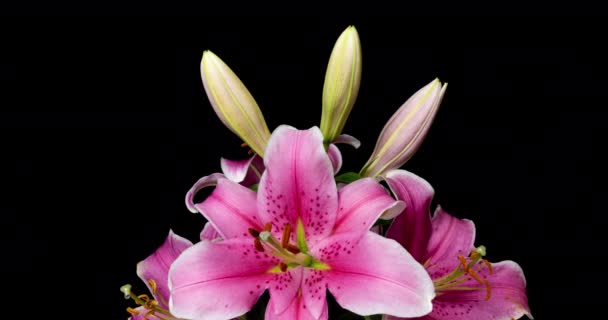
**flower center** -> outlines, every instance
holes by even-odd
[[[272,228],[272,223],[267,223],[262,231],[251,228],[247,231],[254,237],[254,246],[257,252],[267,252],[273,256],[282,260],[279,264],[268,271],[271,273],[278,273],[287,271],[288,269],[300,266],[323,270],[329,269],[329,266],[317,260],[308,253],[308,249],[304,235],[304,230],[302,222],[298,218],[298,224],[296,230],[296,245],[291,243],[292,226],[288,223],[283,226],[281,241],[275,238],[270,231]]]
[[[145,310],[144,319],[149,319],[149,317],[153,316],[161,320],[179,320],[175,317],[168,311],[160,306],[158,301],[151,298],[147,294],[137,295],[131,291],[131,285],[127,284],[121,287],[120,289],[124,294],[126,299],[130,298],[134,300],[137,305],[143,306]],[[157,286],[156,282],[152,279],[148,280],[148,282],[152,291],[152,295],[156,296],[157,290]],[[128,306],[127,311],[132,315],[139,315],[143,312],[135,309]],[[169,305],[160,295],[159,297],[165,305]]]
[[[491,263],[487,260],[482,258],[486,253],[486,249],[483,245],[471,251],[469,256],[465,258],[462,254],[457,256],[460,263],[452,272],[440,278],[433,280],[436,292],[438,295],[443,294],[449,291],[460,290],[486,290],[486,294],[485,301],[489,300],[491,296],[491,286],[489,280],[481,277],[479,273],[484,266],[487,267],[490,275],[494,272]],[[483,286],[462,286],[460,285],[471,278],[473,279]]]

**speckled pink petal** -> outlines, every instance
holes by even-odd
[[[302,279],[302,267],[296,267],[285,272],[275,273],[272,278],[268,280],[268,287],[270,295],[270,301],[272,302],[275,313],[282,313],[291,305],[295,298],[300,287]]]
[[[192,243],[188,240],[175,234],[171,229],[169,234],[161,246],[151,255],[137,264],[137,274],[148,287],[151,293],[152,289],[147,281],[152,280],[156,283],[157,288],[157,292],[155,296],[161,306],[166,307],[166,303],[169,299],[168,276],[169,270],[171,265],[183,251],[192,246]]]
[[[359,232],[363,233],[368,231],[382,214],[395,215],[401,212],[405,206],[403,202],[393,199],[387,192],[382,185],[372,178],[364,178],[355,181],[343,187],[339,192],[339,205],[338,214],[335,225],[334,234],[345,232]]]
[[[314,127],[308,130],[297,130],[289,126],[281,125],[274,131],[268,143],[264,160],[266,169],[262,177],[258,190],[258,211],[263,223],[272,222],[274,234],[280,233],[284,224],[288,223],[295,227],[298,217],[302,220],[305,230],[307,242],[329,235],[335,222],[337,206],[337,193],[332,164],[323,146],[323,137],[318,128]]]
[[[421,316],[431,311],[431,301],[435,295],[433,284],[426,270],[408,254],[405,249],[396,242],[371,232],[368,232],[362,237],[357,233],[344,233],[323,240],[314,248],[313,255],[329,266],[330,270],[320,272],[313,281],[313,287],[328,288],[339,304],[344,308],[360,315],[387,314],[405,317]]]
[[[424,263],[423,259],[431,234],[431,227],[430,206],[434,194],[434,190],[428,182],[413,173],[402,170],[395,170],[387,172],[385,179],[391,189],[397,198],[405,202],[405,210],[398,216],[395,219],[387,231],[386,236],[397,241],[406,248],[413,257],[420,262]]]
[[[248,188],[240,185],[227,179],[218,179],[216,188],[206,200],[194,206],[208,220],[223,239],[228,239],[238,237],[243,237],[248,239],[252,239],[248,231],[249,228],[254,228],[259,230],[263,227],[257,214],[256,193]]]
[[[250,310],[272,280],[274,275],[266,272],[279,263],[278,259],[255,250],[252,239],[240,239],[236,238],[217,242],[201,241],[183,252],[173,264],[169,273],[169,286],[171,290],[170,311],[175,317],[190,319],[229,319],[240,316]]]
[[[301,290],[302,288],[302,307],[309,311],[312,317],[316,319],[320,317],[327,306],[327,298],[326,300],[327,290],[326,271],[317,270],[309,268],[304,268],[302,283]]]

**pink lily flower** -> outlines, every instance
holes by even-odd
[[[193,244],[190,241],[177,235],[170,230],[169,234],[163,244],[151,255],[137,264],[137,274],[140,278],[147,286],[153,297],[146,295],[137,295],[131,292],[131,285],[126,285],[121,288],[126,298],[131,298],[140,306],[136,308],[128,308],[127,310],[131,315],[130,320],[142,320],[147,319],[152,320],[175,319],[169,311],[168,302],[170,297],[168,283],[168,274],[171,263],[185,250]]]
[[[300,131],[288,126],[279,126],[270,137],[264,158],[265,168],[257,192],[224,178],[218,179],[216,188],[206,200],[195,205],[224,240],[215,242],[206,241],[194,245],[182,253],[172,265],[169,274],[171,293],[169,305],[172,314],[186,319],[227,319],[237,317],[248,312],[267,288],[270,294],[270,300],[266,312],[266,319],[327,319],[326,289],[330,291],[341,306],[360,315],[387,314],[404,317],[420,316],[430,312],[434,290],[431,279],[422,266],[417,262],[397,243],[369,231],[370,227],[384,211],[403,211],[403,203],[390,197],[382,186],[371,178],[364,178],[347,185],[338,191],[334,180],[332,163],[323,146],[323,136],[318,128]]]
[[[386,180],[395,195],[406,203],[406,208],[402,214],[397,216],[387,232],[387,237],[394,239],[404,246],[418,261],[422,263],[433,280],[436,294],[431,313],[418,319],[431,320],[475,320],[496,319],[500,320],[517,319],[525,315],[532,319],[526,295],[526,281],[522,270],[518,264],[512,261],[506,261],[491,263],[484,259],[485,247],[474,247],[475,227],[472,221],[455,218],[438,207],[431,218],[430,207],[434,191],[430,184],[418,176],[403,170],[393,170],[387,174]],[[388,316],[384,320],[394,320],[398,317]]]

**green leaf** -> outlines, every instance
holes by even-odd
[[[355,172],[346,172],[335,177],[336,182],[349,183],[358,180],[362,178],[362,176]]]

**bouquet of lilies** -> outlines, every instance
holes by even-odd
[[[399,169],[416,152],[432,123],[447,86],[436,79],[421,89],[405,102],[387,122],[368,161],[359,172],[340,173],[343,158],[337,145],[346,144],[358,148],[358,139],[341,133],[359,91],[361,68],[361,45],[356,29],[349,26],[338,39],[331,54],[325,78],[320,125],[303,131],[284,124],[270,132],[256,102],[244,85],[226,64],[210,51],[203,53],[201,68],[203,84],[212,106],[222,122],[250,148],[252,156],[244,160],[221,159],[222,173],[213,173],[198,180],[186,195],[186,205],[191,212],[202,214],[207,221],[200,235],[200,242],[194,243],[170,231],[166,241],[150,256],[137,265],[137,275],[148,285],[151,295],[133,293],[129,284],[120,290],[139,306],[127,309],[133,319],[173,320],[178,319],[252,319],[255,315],[250,312],[256,304],[264,311],[264,319],[328,319],[330,313],[327,295],[331,294],[345,313],[365,319],[516,319],[526,315],[531,318],[527,301],[525,277],[519,265],[512,261],[490,262],[485,259],[486,247],[474,245],[475,227],[472,221],[455,218],[439,207],[431,208],[434,191],[430,184],[415,174]],[[197,203],[194,199],[196,192],[207,187],[215,187],[205,200]],[[266,290],[270,298],[260,299]]]

